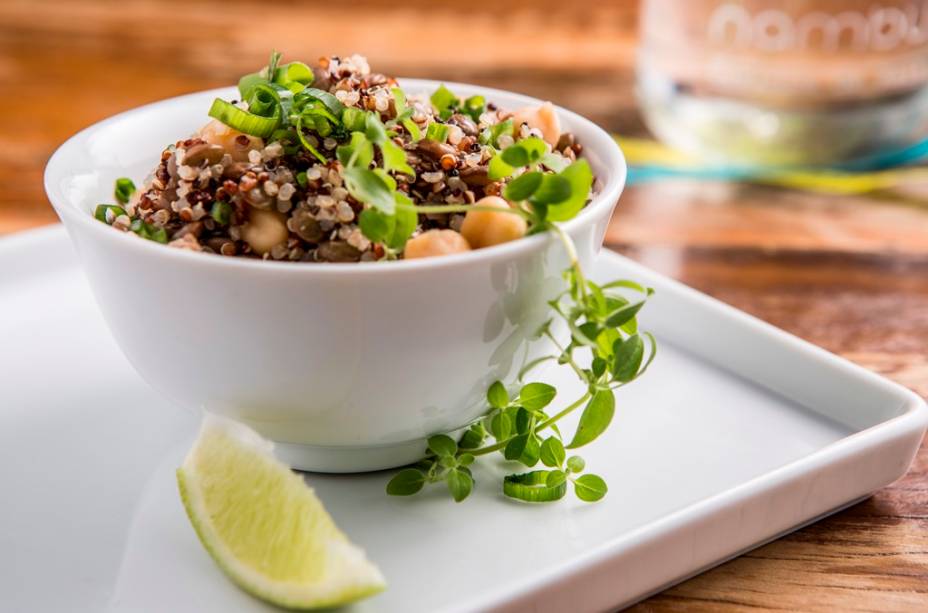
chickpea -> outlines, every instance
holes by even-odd
[[[248,221],[242,228],[242,238],[250,245],[254,252],[260,255],[270,252],[272,248],[287,241],[290,236],[283,215],[275,211],[251,208]]]
[[[248,154],[251,149],[263,149],[264,143],[261,138],[244,134],[216,120],[213,120],[199,130],[199,137],[210,144],[222,146],[226,153],[230,154],[234,161],[241,162],[248,161]]]
[[[548,101],[537,107],[526,107],[515,112],[512,118],[516,131],[516,137],[518,138],[518,131],[524,122],[531,128],[537,129],[543,134],[543,139],[553,147],[557,145],[561,132],[560,122],[553,105]]]
[[[473,248],[478,249],[511,241],[524,236],[527,230],[527,222],[523,217],[509,212],[480,211],[474,210],[467,212],[461,227],[461,234]],[[510,209],[509,202],[498,196],[486,196],[476,202],[474,206],[486,206],[504,209]]]
[[[434,229],[425,232],[409,240],[406,244],[404,252],[405,259],[413,259],[445,255],[470,251],[471,247],[466,239],[459,233],[449,229],[438,230]]]

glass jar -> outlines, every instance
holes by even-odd
[[[644,0],[641,18],[641,41],[637,62],[637,90],[646,121],[657,137],[674,147],[710,160],[741,165],[792,165],[831,164],[899,150],[928,136],[928,0],[669,0]]]

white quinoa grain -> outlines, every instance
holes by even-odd
[[[334,198],[329,195],[323,194],[316,197],[315,204],[322,208],[330,208],[335,206],[336,202]]]
[[[343,200],[338,202],[336,206],[336,217],[339,222],[348,223],[354,220],[355,214],[351,206],[348,202]]]
[[[363,234],[360,229],[355,227],[347,239],[348,244],[363,252],[369,249],[371,245],[371,243]]]
[[[283,146],[278,142],[273,142],[266,146],[263,151],[263,156],[266,160],[273,159],[281,156],[283,152]]]
[[[262,156],[260,152],[253,149],[248,152],[248,159],[251,164],[257,165],[262,162]]]
[[[458,145],[463,138],[464,134],[463,130],[459,127],[454,125],[449,126],[448,142],[452,145]]]
[[[337,200],[346,200],[349,194],[346,188],[341,187],[337,187],[331,191],[331,196]]]
[[[177,169],[177,173],[180,178],[186,181],[192,181],[198,178],[199,174],[199,170],[195,168],[188,166],[180,165]]]
[[[279,190],[279,186],[271,180],[264,182],[263,187],[265,193],[269,196],[273,196],[277,195]]]
[[[278,199],[281,200],[286,201],[290,200],[295,193],[296,189],[292,183],[285,183],[281,185],[278,191]]]
[[[507,134],[503,134],[498,137],[497,142],[500,149],[504,149],[510,146],[514,143],[513,137]]]
[[[328,137],[323,140],[323,147],[328,150],[333,150],[337,145],[337,140]]]
[[[428,172],[422,173],[421,178],[428,183],[435,184],[441,181],[444,177],[444,173],[441,171],[437,171],[433,172]]]
[[[313,181],[321,179],[322,172],[319,166],[314,166],[307,171],[307,179]]]
[[[116,228],[120,230],[127,230],[131,224],[131,219],[126,215],[119,215],[115,217],[112,223],[112,227]]]

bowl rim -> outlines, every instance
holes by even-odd
[[[208,95],[227,98],[236,88],[229,86],[175,96],[132,108],[99,121],[81,130],[62,143],[48,159],[44,173],[44,189],[58,216],[83,225],[101,239],[120,239],[127,249],[150,250],[154,257],[174,258],[176,262],[244,270],[256,269],[283,274],[302,274],[339,275],[376,273],[380,275],[425,269],[448,269],[513,258],[534,250],[540,250],[555,237],[548,233],[536,234],[492,247],[439,257],[391,261],[386,265],[380,261],[332,263],[296,262],[230,257],[203,257],[211,255],[180,249],[166,249],[164,245],[112,230],[71,202],[58,186],[59,178],[66,174],[64,158],[72,148],[95,132],[142,111],[165,104],[182,102],[186,99]],[[602,189],[578,215],[559,225],[569,234],[590,223],[606,210],[610,210],[618,201],[626,183],[627,167],[623,153],[614,138],[594,122],[568,109],[555,105],[558,115],[569,120],[572,125],[583,125],[595,135],[595,143],[583,142],[584,147],[598,152],[608,176],[596,176],[603,184]],[[543,100],[513,92],[471,84],[428,79],[397,78],[404,89],[426,90],[443,84],[452,89],[479,93],[491,100],[500,95],[528,106],[543,104]]]

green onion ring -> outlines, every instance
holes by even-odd
[[[278,106],[273,116],[267,117],[260,116],[241,109],[224,100],[216,98],[207,114],[228,126],[245,134],[264,138],[271,135],[277,127],[280,121],[280,107]]]
[[[547,476],[551,471],[540,470],[528,473],[509,475],[504,478],[503,489],[505,495],[528,502],[547,502],[560,499],[566,494],[567,488],[566,481],[554,487],[550,487],[546,485]]]
[[[303,133],[303,115],[298,115],[296,119],[296,123],[295,127],[297,136],[301,144],[315,157],[323,164],[327,163],[328,160],[314,147],[308,141]]]

